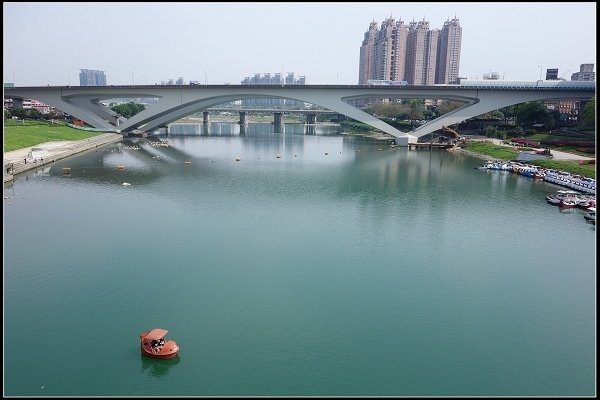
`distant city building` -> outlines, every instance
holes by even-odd
[[[580,67],[580,71],[572,74],[571,76],[571,80],[574,81],[595,81],[594,64],[592,63],[590,64],[581,64]]]
[[[428,21],[411,22],[407,25],[402,20],[396,21],[390,17],[383,21],[379,30],[375,21],[371,22],[368,30],[364,35],[364,39],[360,48],[359,71],[359,84],[367,84],[369,80],[407,81],[410,85],[428,85],[458,82],[462,33],[458,18],[446,21],[441,29],[430,29]]]
[[[105,73],[104,71],[83,69],[80,69],[79,77],[80,79],[80,86],[106,86],[107,83]]]
[[[24,109],[35,109],[43,114],[47,114],[51,112],[56,112],[56,109],[37,100],[33,99],[23,99],[20,106]],[[7,110],[13,109],[15,106],[13,99],[9,99],[5,98],[4,101],[4,109]]]
[[[268,73],[261,74],[256,72],[253,77],[246,77],[241,81],[241,85],[306,85],[306,76],[299,76],[296,80],[294,72],[288,72],[288,73],[284,80],[279,72],[272,75]],[[290,99],[272,98],[264,98],[260,99],[245,99],[241,101],[241,105],[245,107],[264,107],[303,106],[304,102]]]
[[[498,80],[499,78],[499,73],[497,72],[491,72],[488,74],[483,74],[483,79],[486,80]]]
[[[160,81],[160,85],[164,86],[167,85],[184,85],[185,83],[183,79],[183,77],[178,77],[175,81],[174,79],[170,79],[167,81]],[[190,84],[192,84],[192,82],[196,82],[193,84],[198,84],[198,82],[196,81],[191,81]]]
[[[360,48],[359,79],[359,84],[367,84],[368,80],[372,79],[372,71],[374,64],[374,47],[375,41],[378,31],[378,24],[374,20],[370,25],[368,31],[364,35],[364,39]]]
[[[547,69],[546,74],[546,80],[559,80],[558,75],[558,69],[556,68],[550,68],[552,69]]]

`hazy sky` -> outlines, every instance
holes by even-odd
[[[596,63],[596,6],[595,2],[563,3],[406,3],[402,2],[330,3],[7,3],[3,5],[4,82],[15,81],[17,86],[42,85],[58,85],[79,84],[78,68],[105,70],[108,84],[151,84],[176,77],[214,84],[239,84],[244,77],[259,73],[294,72],[296,76],[305,75],[309,84],[354,84],[358,83],[359,49],[370,22],[374,20],[379,23],[389,16],[408,22],[425,19],[430,22],[430,28],[441,28],[448,18],[458,17],[462,28],[460,76],[480,79],[484,73],[497,72],[507,80],[538,80],[541,68],[559,68],[559,75],[569,79],[582,63]]]

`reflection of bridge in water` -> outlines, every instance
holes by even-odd
[[[236,135],[250,137],[257,135],[283,134],[306,135],[336,135],[341,133],[341,128],[337,125],[309,125],[301,123],[282,123],[278,124],[272,123],[254,123],[238,124],[230,122],[211,122],[210,124],[198,123],[174,123],[169,125],[167,131],[169,135],[195,135],[218,136],[231,136]]]

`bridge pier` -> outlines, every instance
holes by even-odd
[[[208,124],[210,121],[209,116],[209,112],[207,111],[203,111],[203,124]]]
[[[281,125],[282,123],[282,113],[280,112],[274,112],[273,117],[274,115],[274,125]]]
[[[315,124],[316,122],[316,114],[314,113],[307,113],[307,124]]]
[[[417,143],[418,138],[416,136],[408,135],[407,136],[401,137],[396,137],[395,139],[395,143],[399,146],[405,147],[409,147],[409,144],[413,143]]]
[[[245,125],[247,123],[246,120],[246,112],[244,111],[240,111],[239,114],[239,122],[237,122],[241,125]]]

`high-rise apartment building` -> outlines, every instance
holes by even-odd
[[[359,84],[366,84],[370,80],[381,80],[406,81],[412,85],[432,85],[438,83],[457,83],[460,60],[460,54],[462,31],[457,18],[445,22],[442,29],[430,29],[428,21],[410,22],[407,26],[401,19],[397,22],[391,17],[383,21],[379,30],[376,22],[371,22],[360,48],[359,75]]]
[[[104,71],[83,69],[80,69],[80,75],[79,73],[80,81],[80,86],[106,86],[106,77]]]
[[[442,84],[447,83],[458,83],[462,34],[462,28],[460,27],[459,20],[455,17],[454,19],[446,21],[442,28],[440,36],[440,43],[438,53],[438,57],[436,83]]]
[[[372,79],[372,70],[374,63],[374,45],[378,30],[378,25],[374,20],[370,25],[368,31],[364,35],[364,39],[360,48],[359,78],[359,84],[367,84],[367,80]]]
[[[374,45],[374,63],[373,68],[374,78],[370,79],[387,80],[394,80],[394,74],[393,61],[395,61],[395,53],[394,49],[395,35],[395,24],[393,18],[389,18],[381,24],[381,27],[377,34]]]

